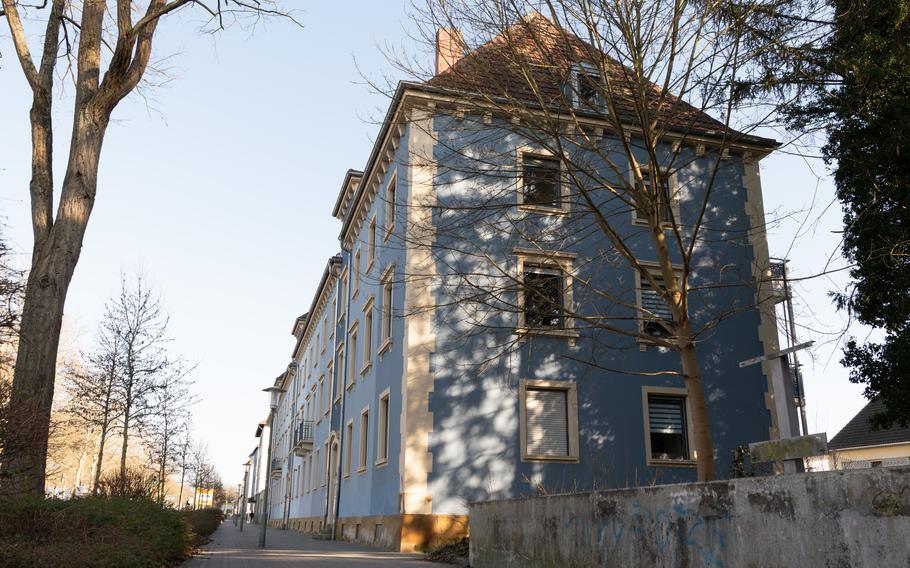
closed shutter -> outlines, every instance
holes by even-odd
[[[527,454],[534,456],[545,456],[564,457],[569,456],[568,429],[567,390],[526,389],[526,418]]]
[[[649,428],[651,433],[684,435],[684,417],[683,408],[684,400],[680,398],[669,397],[649,396],[648,404]]]
[[[669,307],[660,292],[652,288],[650,283],[647,279],[642,277],[641,280],[641,292],[642,308],[648,312],[652,317],[666,321],[672,321],[672,314]],[[652,276],[659,286],[664,286],[664,281],[661,275],[652,273]]]

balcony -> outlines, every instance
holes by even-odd
[[[787,270],[786,261],[772,259],[769,268],[769,278],[771,286],[770,291],[770,295],[774,305],[784,301],[790,298],[789,284],[787,277]]]
[[[272,478],[280,478],[282,470],[282,460],[279,458],[273,458],[271,462],[270,474]]]
[[[302,420],[297,425],[293,434],[293,450],[296,455],[302,456],[313,450],[313,422],[308,420]]]

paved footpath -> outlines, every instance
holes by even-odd
[[[269,529],[267,535],[267,549],[258,549],[259,525],[245,525],[243,533],[228,520],[214,533],[212,541],[195,557],[183,564],[182,568],[273,568],[295,566],[307,567],[384,568],[403,566],[410,568],[444,568],[445,564],[432,563],[423,560],[421,555],[397,553],[345,542],[316,540],[291,530]]]

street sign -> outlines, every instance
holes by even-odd
[[[762,356],[752,358],[739,362],[739,367],[742,368],[756,364],[766,360],[778,358],[793,352],[807,348],[814,345],[814,341],[809,341],[791,347],[786,349],[782,350]]]

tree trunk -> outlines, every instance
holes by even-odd
[[[97,463],[94,475],[92,490],[92,494],[96,494],[97,492],[101,474],[103,459],[103,455],[105,447],[108,430],[108,425],[104,424],[102,427],[97,458]]]
[[[121,450],[120,465],[120,480],[121,490],[125,489],[126,477],[126,461],[128,448],[129,424],[129,406],[124,412],[123,426]]]
[[[56,221],[50,221],[53,187],[43,165],[50,160],[49,134],[41,129],[49,119],[33,107],[31,116],[33,141],[31,193],[34,240],[31,267],[27,283],[20,327],[20,335],[9,407],[9,425],[3,459],[0,465],[0,491],[8,495],[44,495],[49,430],[59,341],[66,295],[78,261],[86,228],[94,202],[100,153],[107,121],[91,116],[84,108],[77,110],[67,169],[63,183]],[[49,103],[45,112],[50,113]]]
[[[697,473],[698,481],[711,481],[715,479],[715,470],[713,442],[707,406],[703,388],[701,383],[699,366],[697,361],[695,345],[691,340],[683,340],[679,351],[685,383],[687,390],[692,423],[693,447],[695,451],[697,460]]]

